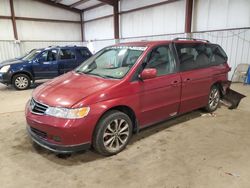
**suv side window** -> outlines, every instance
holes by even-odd
[[[170,74],[174,72],[176,68],[176,64],[173,55],[169,46],[160,46],[152,50],[148,59],[147,64],[145,68],[155,68],[157,71],[157,76],[160,76]]]
[[[71,59],[75,59],[75,54],[73,50],[69,49],[61,49],[59,53],[60,59],[63,60]]]
[[[90,52],[86,49],[82,48],[78,48],[80,49],[76,49],[79,54],[84,58],[87,58],[91,56]]]
[[[57,54],[58,50],[54,49],[50,50],[47,50],[43,52],[42,53],[40,59],[42,62],[55,61],[57,60]]]

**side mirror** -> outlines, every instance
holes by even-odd
[[[142,80],[151,79],[157,77],[157,70],[154,68],[145,68],[140,75],[140,77]]]

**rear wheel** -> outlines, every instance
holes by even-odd
[[[214,85],[214,87],[213,85],[210,91],[208,102],[208,103],[205,109],[209,112],[213,112],[214,111],[218,108],[220,99],[220,92],[218,87]]]
[[[127,145],[132,135],[132,122],[128,115],[122,112],[114,110],[112,110],[103,116],[99,122],[94,133],[93,144],[94,149],[99,153],[103,155],[108,156],[116,154],[123,150]]]
[[[15,89],[20,90],[24,90],[29,88],[31,83],[31,81],[29,77],[30,76],[28,76],[24,74],[18,74],[14,76],[12,80],[12,83],[15,88]]]

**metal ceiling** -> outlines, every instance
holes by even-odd
[[[118,0],[36,0],[53,6],[54,6],[62,8],[76,12],[80,12],[92,9],[97,7],[102,6],[106,4],[113,6],[115,6],[118,2]]]

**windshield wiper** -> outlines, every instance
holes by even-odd
[[[103,75],[104,78],[109,78],[116,79],[120,79],[118,78],[113,76],[107,75]]]
[[[105,76],[94,73],[89,73],[92,71],[84,73],[87,74],[92,75],[100,77],[105,78]]]
[[[83,72],[79,70],[75,70],[76,73],[81,74],[85,74]]]

